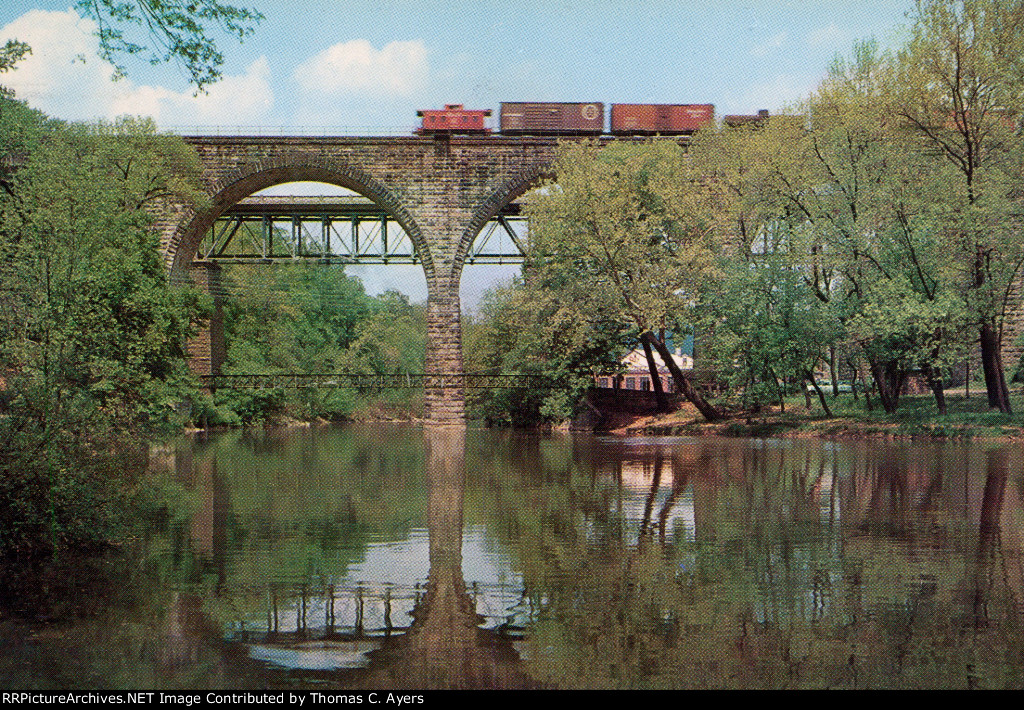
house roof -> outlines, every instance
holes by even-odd
[[[633,350],[621,359],[622,365],[629,371],[642,370],[646,372],[649,370],[645,353],[642,347]],[[690,356],[677,352],[671,356],[681,370],[693,369],[693,360]],[[667,367],[659,354],[656,350],[653,354],[659,371],[667,371]]]

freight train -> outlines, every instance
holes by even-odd
[[[605,108],[603,103],[505,102],[500,105],[499,132],[506,135],[562,136],[571,135],[600,135],[606,132],[620,136],[667,135],[688,135],[713,124],[715,116],[713,104],[611,104],[609,130],[605,130]],[[416,113],[423,120],[416,133],[420,135],[485,135],[491,133],[491,129],[485,126],[484,118],[491,115],[491,110],[467,110],[460,104],[450,104],[439,110],[421,110]],[[769,112],[763,110],[754,115],[724,116],[724,122],[731,125],[758,123],[766,119]]]

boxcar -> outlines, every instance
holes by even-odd
[[[612,104],[611,109],[611,133],[622,135],[681,135],[690,134],[713,123],[714,119],[714,106],[710,104],[690,104],[680,105],[658,104]]]
[[[500,109],[500,131],[506,134],[553,135],[568,135],[601,134],[604,130],[604,104],[599,102],[580,103],[524,102],[502,102]]]
[[[416,132],[421,135],[438,134],[487,134],[491,130],[485,127],[484,118],[491,115],[491,110],[465,110],[462,104],[447,104],[443,110],[419,110],[416,115],[422,117],[422,123]]]

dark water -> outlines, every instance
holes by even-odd
[[[542,687],[573,688],[1018,687],[1024,683],[1024,567],[1024,484],[1021,446],[1009,445],[539,436],[485,431],[456,432],[383,425],[265,433],[230,433],[180,445],[157,458],[152,486],[174,503],[126,546],[133,561],[129,572],[95,573],[51,620],[0,624],[0,685],[7,687],[307,687],[311,688]]]

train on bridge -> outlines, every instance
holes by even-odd
[[[610,122],[606,131],[605,104],[598,102],[577,103],[555,102],[505,102],[500,104],[499,133],[504,135],[567,136],[596,136],[608,133],[617,136],[690,135],[713,124],[715,120],[715,107],[711,104],[610,104]],[[453,135],[487,135],[493,133],[484,120],[493,114],[490,109],[465,109],[462,104],[448,104],[442,109],[417,111],[422,120],[416,134],[441,137]],[[753,115],[727,115],[722,120],[728,125],[759,123],[767,119],[768,111],[762,110]]]

